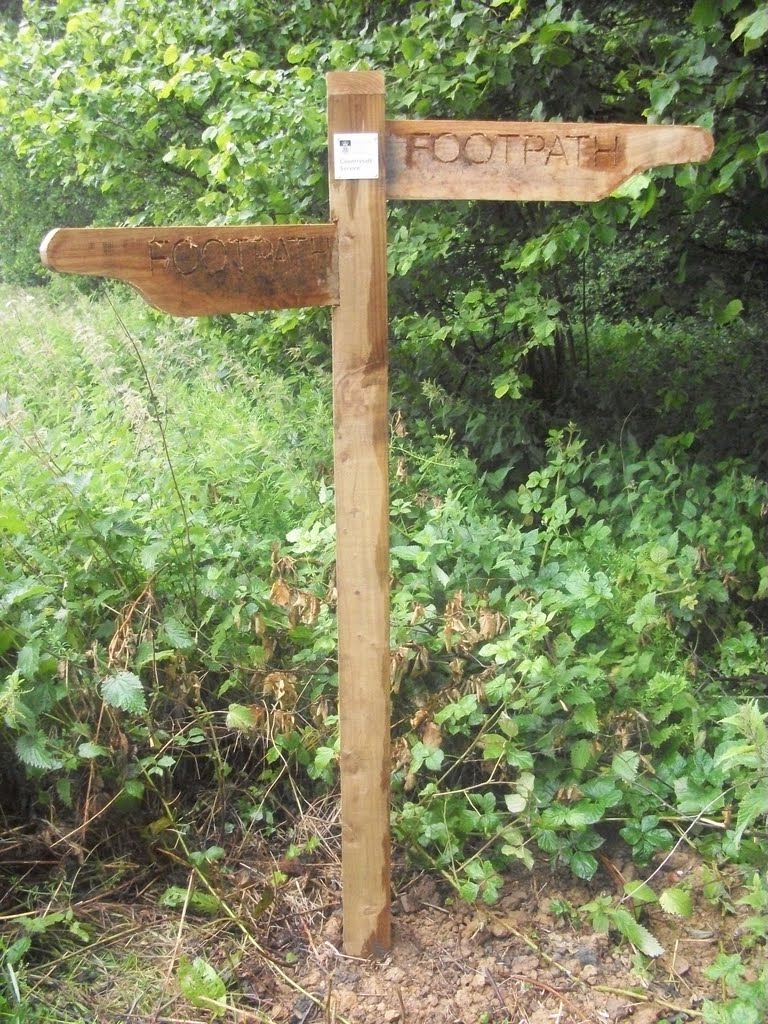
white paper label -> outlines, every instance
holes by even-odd
[[[333,146],[334,166],[334,175],[337,180],[350,179],[379,179],[379,139],[377,133],[335,133]]]

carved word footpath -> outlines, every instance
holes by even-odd
[[[696,126],[672,126],[570,123],[424,121],[388,121],[387,126],[387,197],[405,199],[467,199],[593,201],[607,196],[632,175],[656,165],[706,159],[711,153],[711,135]]]
[[[44,264],[58,270],[107,276],[130,282],[150,304],[172,314],[186,316],[241,312],[292,307],[334,305],[338,300],[338,280],[335,225],[277,225],[233,227],[196,227],[61,229],[51,231],[42,244],[41,253]]]

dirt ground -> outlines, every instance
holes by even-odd
[[[587,921],[566,920],[551,907],[582,906],[601,891],[611,891],[613,868],[633,873],[629,865],[611,866],[590,886],[544,871],[509,877],[501,901],[491,909],[452,904],[449,887],[426,875],[407,883],[393,908],[393,943],[390,955],[380,961],[360,962],[341,953],[342,925],[338,912],[328,916],[317,934],[304,933],[304,954],[292,976],[320,1001],[320,1006],[275,984],[257,998],[257,1004],[277,1021],[301,1024],[309,1020],[415,1024],[603,1024],[627,1020],[634,1024],[694,1020],[703,998],[717,998],[716,986],[701,973],[721,949],[731,952],[739,949],[738,921],[697,898],[695,912],[689,920],[673,919],[656,909],[644,920],[666,952],[654,961],[638,958],[629,944],[594,932]],[[694,857],[677,854],[656,877],[664,885],[687,882],[697,889],[699,866]]]
[[[308,860],[280,861],[262,845],[239,845],[227,852],[208,879],[219,905],[206,911],[192,896],[206,889],[173,852],[160,852],[156,863],[137,872],[131,861],[115,862],[111,884],[84,894],[88,865],[58,864],[63,880],[41,910],[57,911],[65,895],[72,914],[57,925],[66,941],[57,943],[58,931],[17,971],[30,999],[56,1008],[55,1024],[207,1024],[218,1020],[228,1024],[495,1024],[658,1024],[700,1020],[703,999],[719,999],[718,987],[702,973],[719,952],[737,953],[759,970],[765,948],[745,949],[740,926],[748,910],[734,905],[739,893],[737,876],[720,875],[720,899],[715,903],[704,899],[705,869],[693,852],[683,849],[639,873],[619,847],[606,845],[598,874],[588,884],[541,864],[530,872],[521,867],[506,878],[501,898],[492,908],[461,904],[443,877],[418,872],[396,853],[392,951],[380,960],[362,961],[343,955],[339,864],[328,841]],[[641,918],[666,951],[655,960],[640,956],[620,936],[596,934],[581,907],[602,892],[620,897],[624,881],[650,876],[656,892],[672,885],[689,888],[695,904],[690,918],[671,917],[654,904]],[[178,965],[198,958],[211,965],[226,985],[226,1007],[212,1010],[183,994]],[[18,883],[1,894],[0,940],[12,941],[24,893],[29,916],[29,888]],[[43,852],[41,838],[16,836],[12,844],[0,837],[0,850],[39,866]],[[65,933],[72,919],[89,936],[86,943]]]

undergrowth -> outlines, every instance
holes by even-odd
[[[205,350],[191,322],[171,327],[127,299],[55,298],[4,291],[0,413],[0,800],[8,830],[42,820],[71,855],[99,848],[119,857],[197,859],[250,833],[283,844],[310,803],[335,790],[338,769],[333,496],[329,381],[323,369],[275,371],[235,352],[209,330]],[[576,424],[551,430],[538,468],[517,478],[513,471],[483,475],[448,434],[429,437],[401,410],[392,421],[392,643],[394,835],[413,862],[443,874],[463,900],[495,903],[509,863],[562,865],[582,880],[594,878],[606,843],[622,842],[645,873],[679,845],[692,843],[713,864],[737,863],[752,880],[756,942],[765,942],[764,873],[768,806],[766,484],[740,458],[701,459],[691,428],[641,444],[628,433],[595,449]],[[690,912],[686,892],[649,884],[582,909],[596,927],[616,931],[651,958],[659,944],[643,922],[648,903],[680,917]],[[13,1003],[30,936],[20,933],[4,946],[8,1009]],[[748,983],[733,963],[718,960],[726,996],[739,1002]],[[708,1019],[732,1023],[721,1005]],[[510,451],[510,467],[526,461]]]

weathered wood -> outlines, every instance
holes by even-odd
[[[126,281],[139,291],[150,304],[169,313],[182,316],[209,315],[296,307],[334,305],[338,299],[338,281],[336,267],[336,227],[332,224],[223,227],[60,228],[49,233],[41,245],[41,259],[47,267],[59,271],[108,277]]]
[[[426,120],[422,121],[387,121],[386,129],[387,196],[394,199],[458,199],[595,201],[607,196],[634,174],[655,166],[708,160],[713,148],[712,136],[703,128],[692,126],[569,123],[503,122]]]
[[[352,155],[360,141],[359,179],[337,178],[335,157],[329,161],[331,216],[338,230],[339,304],[333,309],[334,449],[337,541],[340,743],[344,949],[354,956],[380,955],[390,947],[390,859],[389,804],[390,744],[388,489],[388,337],[386,243],[386,201],[383,171],[384,117],[384,78],[380,72],[337,73],[327,75],[329,153],[335,154],[341,137]],[[374,142],[380,171],[368,160]],[[354,168],[359,165],[351,158],[344,171]]]

